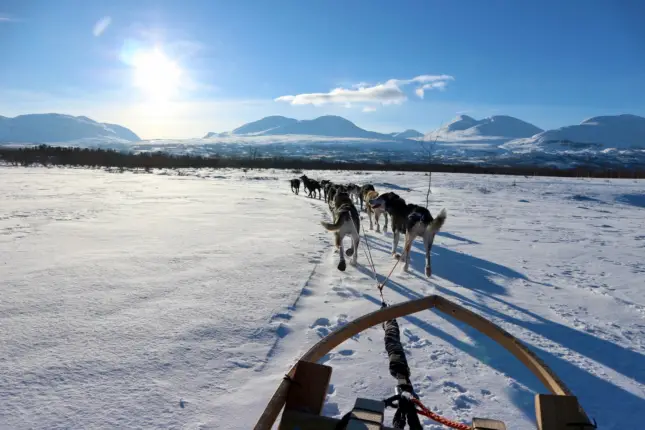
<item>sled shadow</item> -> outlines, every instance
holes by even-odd
[[[467,303],[481,313],[499,318],[507,322],[531,331],[599,363],[641,384],[645,384],[645,355],[583,331],[547,319],[529,310],[518,306],[500,298],[485,294],[486,297],[525,315],[531,319],[519,319],[473,301],[462,295],[439,286],[435,286],[439,293],[452,296],[463,302]]]
[[[624,194],[617,197],[616,200],[621,203],[627,204],[636,207],[641,208],[645,208],[645,194]]]
[[[431,311],[465,333],[474,343],[466,343],[414,315],[403,317],[406,321],[423,330],[431,336],[440,339],[529,389],[511,384],[507,391],[511,401],[528,419],[535,421],[534,395],[538,393],[547,394],[548,390],[542,384],[518,359],[496,342],[472,328],[449,316],[437,311]],[[600,422],[612,422],[620,428],[619,422],[615,422],[616,416],[615,411],[636,411],[645,409],[645,400],[579,367],[556,355],[541,348],[529,345],[530,349],[536,353],[545,363],[559,375],[578,397],[583,407],[590,416],[598,418]],[[369,301],[380,306],[380,300],[364,292],[363,297]],[[473,300],[467,299],[468,304],[474,304]],[[629,422],[629,418],[625,417],[625,426]],[[602,397],[598,397],[596,393],[602,393]],[[586,393],[593,394],[587,398]],[[596,399],[592,398],[595,392]]]
[[[435,284],[437,292],[447,297],[451,296],[461,303],[466,303],[478,313],[486,317],[493,316],[522,328],[529,330],[601,364],[641,384],[645,384],[645,355],[596,336],[544,318],[532,312],[497,297],[485,294],[486,297],[496,301],[528,316],[531,320],[519,319],[476,302],[460,294]],[[601,410],[642,410],[645,406],[645,399],[636,396],[609,382],[581,369],[562,358],[537,347],[530,346],[558,375],[564,376],[565,382],[580,399],[582,405],[588,408],[587,412],[592,415],[600,415]],[[596,403],[590,404],[586,397],[586,393],[603,393],[602,398],[597,398]],[[614,406],[603,404],[610,400]]]

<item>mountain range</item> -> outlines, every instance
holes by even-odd
[[[227,133],[208,133],[204,138],[234,136],[276,136],[299,135],[318,136],[342,138],[392,139],[398,133],[394,133],[390,135],[376,132],[368,131],[357,126],[352,122],[340,116],[327,115],[309,120],[300,120],[279,116],[269,116],[256,121],[245,124]]]
[[[208,133],[204,139],[263,136],[315,136],[329,138],[352,138],[375,139],[386,141],[397,140],[417,140],[436,141],[446,143],[477,143],[494,144],[507,150],[522,149],[569,149],[645,148],[645,118],[634,115],[624,115],[592,117],[579,124],[546,131],[528,122],[507,115],[498,115],[478,120],[467,115],[459,115],[454,120],[438,129],[424,135],[416,130],[408,130],[386,134],[365,130],[346,119],[339,116],[323,116],[310,120],[300,120],[279,116],[270,116],[243,125],[229,132],[221,133]]]
[[[85,116],[75,116],[53,113],[48,114],[30,114],[17,116],[13,118],[0,116],[0,142],[33,143],[44,143],[67,142],[83,139],[99,139],[117,142],[134,142],[142,140],[136,134],[127,128],[114,124],[97,122]]]
[[[135,151],[163,151],[178,154],[192,153],[205,155],[236,156],[248,154],[249,147],[257,148],[264,156],[318,158],[344,160],[407,162],[425,159],[430,156],[438,162],[456,163],[549,165],[559,167],[579,165],[593,165],[603,168],[645,165],[645,118],[629,114],[592,117],[578,124],[547,131],[514,117],[499,115],[478,120],[463,114],[438,129],[424,135],[416,130],[382,133],[366,130],[343,117],[330,115],[308,120],[299,120],[282,116],[270,116],[243,125],[228,132],[207,134],[204,138],[188,139],[164,139],[142,140],[132,131],[119,125],[98,122],[86,117],[57,114],[33,114],[9,118],[0,116],[0,143],[34,144],[51,143],[79,146],[94,146]],[[423,141],[433,142],[431,146],[425,145]]]

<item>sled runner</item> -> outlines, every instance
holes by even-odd
[[[327,335],[305,353],[284,378],[263,412],[256,425],[255,430],[270,430],[284,407],[278,429],[283,430],[375,430],[397,428],[405,428],[406,422],[411,430],[423,429],[418,415],[423,415],[449,427],[464,430],[506,430],[504,422],[488,418],[473,418],[472,423],[458,423],[438,415],[426,408],[416,394],[410,381],[410,372],[399,336],[399,328],[395,319],[424,310],[434,308],[472,327],[491,338],[514,355],[544,384],[550,394],[538,394],[535,398],[535,413],[538,430],[587,430],[596,428],[569,389],[547,365],[516,338],[498,326],[473,312],[441,296],[433,295],[423,298],[389,306],[358,318]],[[396,395],[384,400],[358,398],[353,409],[340,420],[320,415],[326,395],[332,368],[315,362],[346,340],[377,324],[382,324],[385,331],[385,346],[388,354],[390,374],[397,380]],[[392,427],[386,426],[383,421],[385,407],[396,407]]]

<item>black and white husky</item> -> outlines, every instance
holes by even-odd
[[[337,269],[343,272],[346,268],[345,254],[352,259],[349,264],[357,265],[357,250],[360,238],[359,236],[360,222],[359,214],[348,193],[344,192],[337,192],[334,197],[333,205],[334,223],[329,223],[322,221],[321,223],[324,228],[334,233],[334,243],[339,252],[340,260]],[[344,252],[343,243],[343,238],[348,235],[352,237],[352,247]]]
[[[403,271],[409,271],[410,251],[413,242],[418,236],[423,238],[426,262],[425,267],[425,274],[430,278],[432,272],[431,265],[431,250],[435,236],[444,224],[447,217],[445,209],[441,210],[437,217],[433,218],[428,209],[414,204],[406,204],[405,200],[395,193],[383,193],[375,199],[368,201],[372,208],[385,210],[390,216],[393,235],[392,250],[392,255],[404,261]],[[400,256],[396,253],[401,233],[405,233],[403,252]]]

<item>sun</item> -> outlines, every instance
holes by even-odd
[[[173,61],[166,56],[159,48],[137,52],[132,59],[132,65],[134,69],[133,84],[144,92],[147,98],[151,100],[167,100],[177,93],[179,89],[182,72],[181,68]]]

